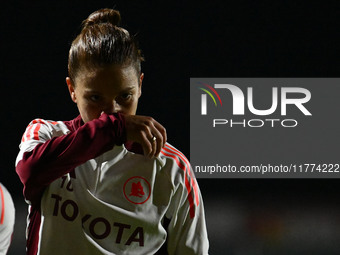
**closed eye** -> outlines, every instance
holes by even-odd
[[[126,100],[130,99],[131,95],[132,97],[132,93],[125,93],[120,96],[123,100]]]
[[[126,104],[130,103],[131,99],[132,101],[133,95],[133,94],[129,92],[121,94],[119,97],[118,96],[116,100],[118,104],[122,105],[126,105]]]
[[[101,96],[97,95],[92,95],[89,97],[91,101],[96,102],[100,101],[101,100]]]

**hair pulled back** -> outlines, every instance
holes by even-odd
[[[141,51],[138,49],[137,42],[134,37],[130,35],[128,31],[118,26],[121,19],[120,12],[112,9],[101,9],[90,14],[88,18],[82,22],[82,30],[72,43],[69,53],[68,66],[69,77],[74,81],[80,71],[93,68],[103,67],[114,64],[125,65],[133,65],[135,68],[138,75],[141,71],[141,63],[144,59],[141,55]]]

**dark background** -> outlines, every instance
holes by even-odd
[[[1,159],[3,163],[0,180],[12,194],[16,207],[16,228],[9,254],[24,254],[26,206],[22,197],[22,186],[15,172],[14,164],[22,134],[30,121],[36,117],[54,120],[66,120],[74,118],[79,113],[69,97],[65,81],[67,74],[67,57],[70,44],[79,31],[80,24],[91,12],[104,7],[114,7],[122,12],[122,26],[137,36],[146,59],[143,68],[145,75],[138,113],[152,116],[167,128],[169,141],[189,157],[189,77],[339,77],[339,36],[340,14],[338,1],[261,1],[243,0],[238,1],[63,1],[5,1],[0,9],[1,49],[0,81],[2,94],[1,107]],[[212,254],[340,254],[340,209],[338,204],[339,190],[339,179],[334,179],[198,179],[199,184],[203,195]]]

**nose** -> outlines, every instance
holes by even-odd
[[[115,101],[117,100],[111,100],[113,101],[109,102],[105,108],[104,112],[109,113],[116,113],[120,111],[121,109],[120,105]]]

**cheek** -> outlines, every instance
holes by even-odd
[[[133,115],[137,113],[136,112],[138,104],[138,98],[136,98],[136,99],[132,101],[129,107],[129,114]]]

